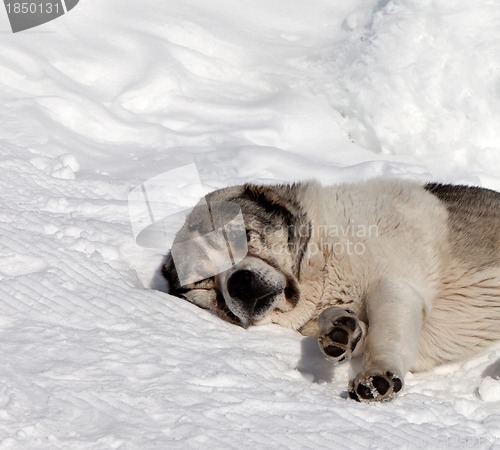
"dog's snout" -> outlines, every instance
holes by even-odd
[[[237,299],[242,302],[254,301],[259,298],[269,293],[269,288],[260,278],[256,273],[250,270],[241,269],[235,272],[231,275],[227,281],[227,289],[229,294],[232,298]]]
[[[231,312],[241,319],[244,324],[249,325],[254,320],[259,320],[266,316],[282,298],[282,294],[286,286],[286,279],[284,275],[260,259],[251,257],[248,257],[240,267],[225,274],[221,280],[221,284],[226,304]]]

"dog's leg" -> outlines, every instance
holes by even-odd
[[[337,364],[345,362],[350,360],[354,352],[359,353],[359,349],[363,346],[363,339],[366,334],[366,324],[358,319],[356,315],[351,311],[338,307],[334,306],[323,311],[318,318],[319,334],[318,342],[321,350],[327,359]]]
[[[410,368],[415,361],[418,349],[420,333],[426,311],[426,305],[423,296],[412,287],[406,280],[393,278],[381,280],[379,284],[366,297],[366,307],[369,326],[366,338],[365,349],[363,356],[363,370],[350,384],[349,396],[360,401],[386,401],[392,399],[401,389],[403,385],[403,376]]]

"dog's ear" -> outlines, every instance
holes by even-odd
[[[297,183],[290,185],[263,185],[245,184],[243,187],[243,196],[255,202],[266,210],[267,213],[281,216],[283,222],[283,226],[287,228],[288,234],[288,241],[290,248],[295,256],[293,264],[294,275],[299,279],[300,273],[300,264],[307,248],[311,235],[311,225],[308,217],[298,201],[298,191],[304,188],[303,184]]]
[[[296,198],[296,192],[298,188],[298,184],[288,185],[263,185],[245,184],[243,187],[243,195],[253,200],[270,212],[280,212],[284,217],[293,216],[300,216],[302,213],[300,206]]]

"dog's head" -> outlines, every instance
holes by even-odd
[[[203,202],[191,212],[182,228],[177,234],[172,248],[177,245],[177,252],[169,254],[163,267],[163,275],[168,281],[170,293],[186,299],[202,308],[210,310],[225,320],[245,327],[270,321],[271,314],[275,316],[292,310],[298,303],[300,296],[299,283],[300,265],[310,238],[310,227],[308,219],[301,207],[297,197],[303,185],[258,186],[247,184],[240,186],[222,189],[207,195]],[[235,252],[244,244],[246,255],[239,261],[221,272],[220,248]],[[235,212],[235,205],[244,222],[243,243],[231,238],[234,234],[230,224]],[[207,211],[207,205],[218,205],[216,222]],[[218,228],[220,224],[221,233],[210,233]]]

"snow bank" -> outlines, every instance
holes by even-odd
[[[6,16],[1,20],[0,63],[0,229],[0,329],[2,346],[0,375],[0,440],[2,448],[265,448],[500,448],[499,405],[500,349],[426,374],[408,375],[405,391],[392,404],[361,405],[346,399],[346,383],[357,365],[334,369],[322,360],[314,342],[288,330],[268,326],[244,331],[150,287],[159,286],[155,273],[163,255],[135,245],[128,217],[127,196],[131,188],[154,176],[194,161],[207,190],[250,180],[271,181],[317,178],[326,183],[384,175],[474,183],[500,190],[499,67],[500,42],[499,9],[492,1],[326,1],[171,1],[86,0],[58,20],[21,33],[11,34]]]

